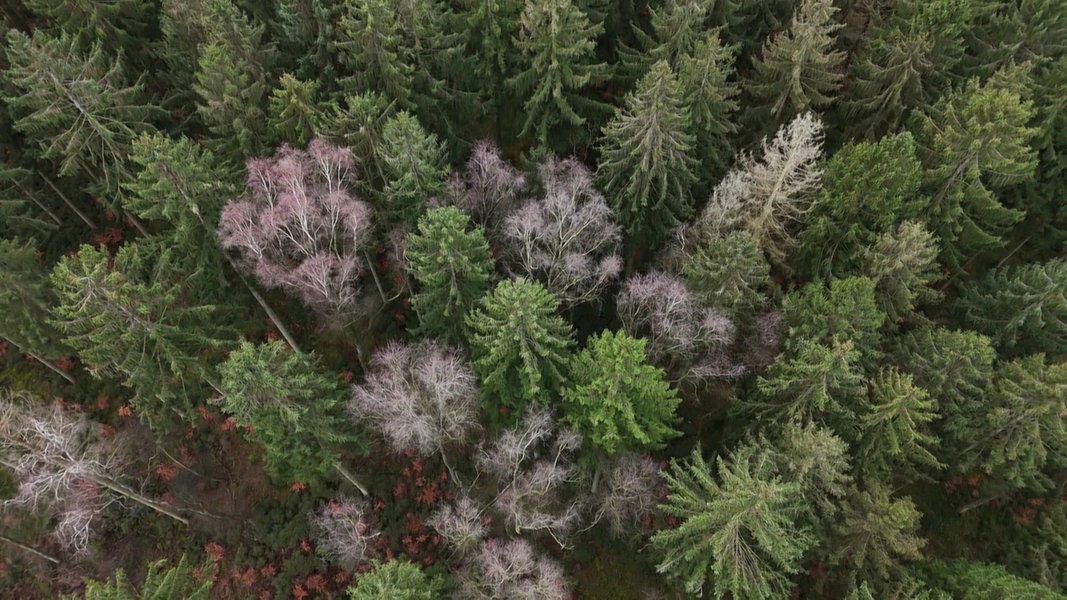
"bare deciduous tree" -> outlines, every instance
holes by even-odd
[[[665,485],[659,465],[647,455],[631,452],[611,456],[606,471],[606,476],[598,490],[594,504],[597,508],[596,520],[606,520],[613,535],[620,537],[635,531],[648,530],[648,524],[642,522],[642,517],[650,517],[658,513],[658,506],[665,493]]]
[[[54,405],[40,405],[27,394],[4,393],[0,398],[0,463],[12,471],[18,484],[16,494],[3,505],[46,511],[55,516],[57,523],[52,533],[62,545],[79,555],[85,554],[99,518],[111,503],[125,499],[134,501],[186,524],[187,520],[171,508],[152,500],[120,480],[120,473],[130,457],[124,455],[123,446],[114,439],[99,436],[93,423],[82,416],[73,415]]]
[[[441,535],[445,543],[449,546],[460,556],[469,556],[482,543],[489,532],[489,519],[477,502],[464,492],[460,492],[452,504],[446,505],[434,513],[428,523]]]
[[[355,386],[348,412],[357,419],[371,422],[398,453],[411,448],[425,456],[439,451],[448,465],[446,448],[451,444],[464,442],[478,425],[479,407],[476,377],[455,349],[441,346],[432,340],[414,344],[389,342],[375,354],[371,363],[371,371],[365,383]]]
[[[477,555],[461,568],[457,576],[457,597],[469,600],[495,600],[505,598],[509,600],[567,600],[572,596],[561,566],[555,561],[536,553],[529,543],[521,539],[503,541],[491,539],[483,543]]]
[[[332,146],[315,138],[305,152],[283,145],[272,158],[251,158],[247,164],[248,195],[226,204],[221,214],[218,235],[223,246],[240,251],[242,265],[267,287],[279,287],[293,294],[308,306],[332,320],[343,320],[358,310],[357,306],[366,270],[372,267],[365,251],[370,240],[372,210],[369,205],[352,197],[348,188],[354,178],[353,157],[347,149]]]
[[[520,197],[526,186],[525,176],[502,157],[499,149],[493,142],[482,140],[475,145],[463,171],[452,175],[449,182],[449,195],[451,203],[470,214],[474,220],[485,228],[487,236],[494,242],[499,242],[499,233],[504,220],[520,203]]]
[[[605,287],[617,278],[623,266],[618,252],[621,241],[621,230],[603,196],[594,186],[591,174],[585,166],[575,159],[550,158],[540,165],[538,172],[544,191],[542,196],[528,200],[505,220],[503,232],[510,267],[518,274],[539,280],[565,307],[596,300]]]
[[[316,552],[325,559],[347,569],[351,569],[368,558],[371,545],[381,532],[370,521],[366,503],[348,498],[333,499],[323,505],[311,516],[311,525],[313,526]]]

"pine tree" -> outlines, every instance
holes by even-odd
[[[753,98],[756,108],[752,109],[752,121],[760,124],[759,129],[765,128],[767,124],[780,123],[811,110],[823,109],[829,106],[841,85],[843,74],[839,71],[846,54],[834,49],[834,34],[841,26],[832,20],[837,10],[829,0],[804,0],[797,9],[787,30],[764,44],[761,58],[753,62],[753,78],[746,83],[746,92]]]
[[[918,534],[922,515],[909,497],[894,499],[883,485],[876,485],[870,489],[855,492],[844,504],[841,519],[836,526],[833,538],[831,559],[836,567],[843,569],[843,576],[854,581],[867,583],[877,597],[891,597],[908,589],[914,571],[908,563],[922,560],[926,541]]]
[[[720,309],[736,319],[744,319],[753,314],[768,301],[764,292],[770,287],[770,267],[755,239],[745,231],[736,231],[713,239],[707,244],[683,253],[684,258],[681,262],[682,275],[696,296],[706,305]]]
[[[938,251],[937,241],[920,223],[905,220],[892,232],[880,235],[874,245],[864,250],[862,254],[865,263],[863,273],[875,281],[875,292],[877,305],[891,324],[899,324],[912,317],[918,304],[931,303],[939,299],[941,294],[930,286],[942,277],[937,261]]]
[[[693,152],[694,139],[690,132],[690,115],[684,104],[683,90],[666,62],[661,61],[654,65],[627,97],[625,107],[604,129],[600,142],[601,159],[598,169],[598,177],[627,233],[640,250],[660,241],[679,219],[685,218],[691,210],[690,187],[695,180],[696,161]]]
[[[855,407],[861,405],[866,395],[863,371],[858,367],[859,355],[850,341],[835,341],[831,347],[808,340],[801,340],[794,351],[779,356],[764,376],[758,378],[756,391],[738,405],[741,412],[755,415],[759,420],[782,426],[790,422],[824,424],[847,439],[856,438],[856,422]]]
[[[925,216],[932,230],[942,241],[942,261],[953,269],[961,269],[977,253],[1003,245],[1000,234],[1023,217],[1021,212],[1001,205],[992,190],[1031,178],[1037,161],[1034,153],[1028,145],[1037,131],[1027,126],[1034,114],[1031,102],[1024,100],[1017,91],[991,85],[981,86],[977,80],[971,80],[965,86],[948,96],[917,119],[918,137],[925,151],[926,185],[932,198]]]
[[[590,339],[585,347],[571,362],[569,384],[563,392],[564,421],[586,436],[596,446],[609,454],[626,450],[646,450],[661,449],[669,439],[680,434],[670,426],[676,419],[674,411],[680,401],[665,380],[663,371],[646,363],[643,340],[633,338],[621,332],[606,331]]]
[[[849,91],[843,102],[849,123],[845,128],[870,139],[897,130],[905,123],[912,109],[921,109],[934,103],[948,90],[953,78],[952,72],[964,55],[964,38],[972,20],[972,0],[931,0],[926,2],[915,2],[913,14],[906,16],[893,15],[883,24],[874,29],[857,59],[850,64],[851,73]]]
[[[512,423],[522,415],[527,405],[532,402],[544,403],[557,397],[565,382],[570,348],[573,344],[573,328],[557,314],[558,303],[541,284],[520,278],[499,283],[466,318],[466,325],[470,333],[470,343],[474,357],[473,366],[480,378],[482,399],[492,418]]]
[[[815,163],[822,153],[823,125],[813,114],[807,113],[797,117],[788,125],[781,128],[773,140],[763,140],[761,159],[743,153],[737,164],[716,187],[709,202],[694,225],[683,233],[686,244],[702,245],[717,236],[738,229],[747,230],[758,242],[774,264],[783,261],[792,235],[792,225],[807,209],[807,192],[818,184],[823,170]]]
[[[280,78],[278,86],[272,92],[269,100],[268,123],[276,142],[287,143],[303,146],[318,134],[325,110],[318,101],[318,82],[299,80],[287,72]]]
[[[1013,267],[996,268],[990,271],[982,281],[969,284],[955,303],[955,309],[965,323],[991,337],[996,345],[1004,351],[1013,353],[1042,352],[1053,354],[1067,352],[1067,260],[1056,259],[1041,263],[1034,263]]]
[[[438,142],[436,135],[427,133],[420,125],[417,119],[409,113],[402,111],[387,120],[382,130],[382,140],[378,152],[378,160],[382,166],[385,184],[381,197],[381,211],[392,225],[410,226],[415,224],[428,200],[443,195],[448,167],[445,155],[445,146]]]
[[[183,554],[174,565],[167,568],[166,560],[149,563],[143,582],[138,586],[133,586],[122,569],[116,569],[111,578],[102,582],[87,579],[84,600],[209,600],[214,580],[208,576],[206,565],[200,568],[201,575],[197,576],[193,565],[187,561],[187,556]]]
[[[464,317],[488,291],[494,265],[481,227],[472,227],[468,216],[457,208],[445,207],[430,210],[419,219],[417,231],[408,234],[405,244],[405,256],[412,274],[419,285],[419,291],[412,296],[411,305],[418,318],[417,334],[436,338],[452,343],[461,343],[466,339],[467,331]]]
[[[207,33],[198,57],[193,88],[198,96],[197,113],[213,135],[210,146],[220,158],[239,164],[247,157],[261,155],[266,149],[268,141],[266,106],[269,88],[266,59],[272,49],[263,41],[265,29],[263,25],[255,25],[228,0],[212,0],[209,6],[210,14],[217,22]]]
[[[433,576],[417,566],[404,560],[395,559],[380,563],[374,563],[369,571],[357,576],[354,586],[348,589],[348,600],[436,600],[445,596],[445,581],[439,576]]]
[[[804,228],[797,236],[796,259],[790,262],[801,272],[820,273],[826,276],[843,276],[854,273],[863,262],[862,249],[876,243],[879,236],[905,220],[918,220],[927,201],[919,191],[922,184],[922,166],[917,157],[915,142],[910,133],[904,132],[873,142],[848,143],[829,158],[822,176],[822,185],[804,218]]]
[[[583,141],[582,128],[589,129],[588,118],[607,111],[603,104],[581,95],[582,90],[604,80],[608,74],[607,66],[595,61],[595,39],[603,30],[602,26],[593,25],[579,7],[568,0],[530,0],[525,3],[520,19],[521,28],[515,42],[522,55],[518,72],[509,80],[515,92],[526,99],[523,108],[524,115],[521,136],[531,136],[544,147],[562,146],[565,140]]]
[[[339,448],[345,443],[359,442],[341,413],[347,394],[339,376],[326,372],[315,357],[290,350],[281,340],[259,345],[242,342],[219,367],[221,398],[219,402],[237,425],[251,427],[250,437],[264,445],[267,471],[282,481],[316,482],[336,467]]]
[[[7,59],[10,63],[3,75],[14,88],[3,98],[15,114],[14,129],[28,136],[39,149],[41,158],[57,161],[59,176],[80,176],[91,182],[93,191],[111,200],[122,192],[118,183],[128,175],[127,157],[139,131],[148,130],[151,119],[158,115],[158,110],[146,104],[141,82],[128,83],[121,60],[108,57],[97,43],[86,52],[79,51],[76,39],[68,35],[52,38],[39,29],[31,36],[12,29],[7,36]]]
[[[915,386],[911,377],[894,369],[888,369],[880,372],[872,382],[867,409],[859,416],[861,435],[858,447],[858,467],[869,481],[900,481],[909,483],[928,469],[938,470],[942,465],[934,454],[939,439],[929,433],[929,424],[938,418],[936,405],[927,392]]]
[[[799,482],[784,482],[773,474],[773,462],[768,454],[751,447],[736,449],[729,461],[718,457],[714,475],[697,448],[686,465],[673,461],[664,476],[668,487],[667,503],[660,507],[668,514],[681,520],[677,528],[660,530],[651,537],[652,545],[662,558],[656,569],[675,580],[688,594],[700,594],[706,587],[719,597],[729,593],[736,598],[767,598],[788,596],[791,585],[787,576],[800,572],[800,559],[815,542],[809,532],[797,523],[808,511]]]
[[[105,250],[83,245],[76,255],[63,258],[52,270],[51,280],[59,298],[54,325],[67,336],[65,340],[95,375],[113,373],[122,376],[124,384],[135,392],[135,406],[149,421],[174,411],[187,418],[193,414],[193,403],[203,382],[211,378],[210,369],[202,353],[222,344],[226,330],[214,322],[212,306],[184,305],[182,288],[169,279],[171,256],[169,252],[150,259],[136,243],[121,246],[114,258]]]

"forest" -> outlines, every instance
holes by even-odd
[[[20,0],[0,5],[0,599],[672,600],[676,599],[1067,600],[1067,0]]]

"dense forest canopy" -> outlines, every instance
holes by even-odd
[[[0,10],[0,598],[291,598],[532,600],[685,598],[902,600],[1067,599],[1067,0],[22,0]]]

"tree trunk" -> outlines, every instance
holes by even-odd
[[[122,484],[103,476],[95,476],[93,481],[119,494],[180,522],[185,525],[189,525],[189,521],[179,514],[166,506],[147,497]]]
[[[363,496],[368,496],[369,494],[366,488],[357,480],[353,474],[338,461],[334,461],[334,469],[346,480],[352,484],[361,492]]]

